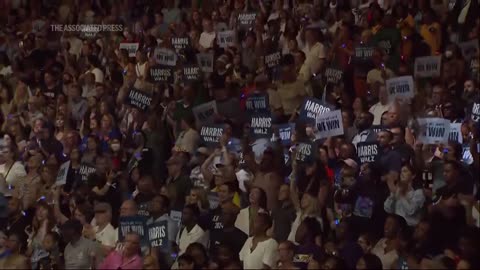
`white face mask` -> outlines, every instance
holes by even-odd
[[[451,50],[447,50],[446,52],[445,50],[445,57],[447,58],[451,58],[453,56],[453,52]]]
[[[118,152],[120,149],[120,144],[116,143],[112,143],[114,144],[111,144],[111,148],[114,152]]]

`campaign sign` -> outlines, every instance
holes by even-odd
[[[71,161],[67,161],[60,166],[57,176],[56,181],[56,185],[58,186],[65,185],[66,183],[68,173]]]
[[[200,136],[205,145],[211,148],[215,148],[219,145],[219,141],[224,131],[224,127],[221,125],[203,125],[200,130]]]
[[[355,47],[355,49],[354,62],[359,63],[363,63],[372,61],[371,58],[372,58],[375,47],[371,46],[361,45],[357,47]]]
[[[282,56],[281,52],[275,52],[267,55],[265,55],[264,60],[266,66],[271,69],[279,66]]]
[[[240,29],[247,29],[251,28],[254,25],[257,14],[254,12],[243,12],[238,15],[238,17],[237,24]]]
[[[119,47],[120,51],[122,49],[124,49],[128,51],[128,56],[131,57],[135,57],[136,55],[136,53],[139,47],[139,43],[120,43]]]
[[[415,78],[423,78],[436,77],[440,77],[441,65],[441,56],[427,56],[425,57],[419,57],[415,59],[415,63],[414,70]]]
[[[263,113],[259,114],[255,114],[250,117],[250,131],[252,138],[256,139],[263,138],[271,138],[272,134],[272,119],[271,114],[267,113]]]
[[[295,160],[298,162],[302,163],[313,162],[315,159],[315,148],[314,143],[310,142],[300,142],[297,146],[295,152]]]
[[[195,82],[200,80],[201,78],[201,74],[200,67],[196,66],[185,66],[187,67],[183,67],[182,72],[184,81],[185,80],[191,82]]]
[[[337,110],[333,111],[327,112],[326,113],[318,115],[316,121],[316,127],[318,131],[316,134],[316,139],[321,139],[340,135],[344,134],[343,124],[341,110]]]
[[[155,82],[159,82],[168,83],[170,84],[174,82],[174,71],[172,67],[159,65],[156,65],[150,68],[150,75],[151,79]]]
[[[207,196],[209,202],[209,206],[212,210],[217,208],[219,206],[220,202],[219,197],[217,192],[209,192]]]
[[[226,31],[218,32],[216,36],[218,45],[221,48],[226,48],[234,45],[235,43],[235,32],[231,30]]]
[[[215,100],[210,102],[204,103],[193,108],[192,110],[196,120],[197,124],[206,124],[213,123],[214,121],[214,114],[217,113],[217,108]]]
[[[450,123],[450,131],[448,140],[453,142],[457,142],[461,144],[463,143],[463,138],[461,132],[461,123]]]
[[[138,90],[134,88],[130,89],[129,93],[126,99],[126,103],[143,111],[147,111],[153,99],[153,98],[145,93]]]
[[[266,112],[270,111],[269,103],[269,99],[267,94],[252,94],[247,97],[246,102],[246,110],[248,113],[261,112]]]
[[[342,80],[343,76],[343,71],[337,68],[332,67],[328,67],[325,71],[324,76],[326,78],[326,82],[329,83],[336,85]]]
[[[479,102],[475,102],[474,104],[473,102],[471,114],[471,119],[476,122],[479,122],[480,120],[480,104]]]
[[[389,78],[386,82],[386,88],[388,93],[389,99],[389,101],[394,101],[398,98],[403,99],[409,99],[414,97],[414,88],[413,77],[411,76],[400,76],[402,77],[397,77],[390,79]]]
[[[174,48],[175,48],[176,52],[178,52],[181,50],[183,50],[190,46],[190,41],[189,37],[172,37],[171,39],[171,43]]]
[[[168,223],[165,219],[165,221],[155,222],[153,224],[149,224],[148,227],[148,239],[151,247],[153,248],[158,247],[163,250],[168,250],[169,246],[168,229]]]
[[[331,109],[329,105],[328,105],[324,102],[318,99],[312,98],[305,98],[301,108],[300,115],[300,119],[308,121],[310,123],[315,123],[316,119],[317,119],[317,115],[325,113],[331,111]]]
[[[286,123],[288,124],[277,125],[279,136],[283,146],[290,146],[291,144],[291,138],[292,134],[295,129],[295,124],[293,123]]]
[[[429,144],[448,143],[449,136],[450,132],[450,121],[442,118],[422,118],[418,119],[419,128],[420,127],[418,139],[421,143],[425,144]]]
[[[196,54],[197,59],[197,63],[201,70],[206,73],[210,73],[213,72],[213,62],[214,56],[213,52],[209,52],[211,53],[200,53]]]
[[[162,65],[171,66],[176,66],[177,58],[175,51],[169,49],[163,48],[156,48],[154,51],[154,58],[158,64]]]
[[[357,156],[359,157],[360,161],[361,164],[370,163],[374,163],[379,153],[379,144],[375,142],[361,142],[357,144]]]
[[[92,174],[96,172],[96,167],[90,164],[84,163],[83,162],[80,166],[79,173],[81,175],[82,181],[87,181],[90,174]]]
[[[148,206],[149,202],[142,202],[144,203],[139,203],[137,208],[137,215],[148,217],[150,217],[150,214],[148,210]]]
[[[459,43],[458,46],[459,46],[464,57],[466,61],[470,61],[472,58],[480,56],[479,55],[479,43],[478,39],[474,39],[466,42]]]
[[[141,240],[141,247],[148,246],[148,239],[146,223],[147,218],[143,216],[132,216],[130,217],[120,217],[119,219],[118,234],[119,232],[118,238],[120,242],[124,240],[126,235],[131,232],[133,232],[139,235]]]

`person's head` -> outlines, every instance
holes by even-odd
[[[154,192],[154,181],[152,176],[150,175],[141,175],[141,176],[138,182],[137,187],[139,192],[142,193],[150,194]]]
[[[445,95],[446,93],[445,89],[442,85],[436,84],[438,85],[434,85],[432,90],[431,99],[433,105],[439,105],[443,103],[445,99]]]
[[[305,244],[308,242],[312,242],[315,243],[315,242],[320,235],[322,231],[322,229],[321,225],[316,218],[312,217],[306,217],[299,226],[296,233],[295,238],[296,243]]]
[[[135,201],[133,200],[126,200],[121,204],[120,211],[120,217],[131,217],[136,215],[138,211],[137,205]]]
[[[166,213],[168,213],[168,210],[170,205],[170,201],[166,196],[162,195],[155,195],[148,205],[148,211],[151,215],[156,217],[161,216]]]
[[[190,255],[193,259],[195,265],[198,269],[202,268],[207,264],[208,260],[208,256],[207,251],[203,245],[199,243],[196,242],[191,244],[187,247],[185,254],[186,254]]]
[[[268,148],[264,151],[264,152],[261,159],[260,166],[261,170],[264,171],[269,171],[273,169],[274,163],[274,153],[272,149]]]
[[[315,44],[315,43],[319,41],[319,35],[318,31],[314,28],[307,28],[305,32],[305,39],[308,45],[311,46]]]
[[[292,263],[295,253],[295,245],[290,241],[287,241],[280,243],[278,246],[279,261],[283,263],[283,264],[288,263]]]
[[[373,64],[374,64],[376,68],[383,68],[384,66],[383,62],[384,54],[383,50],[381,48],[377,48],[373,51],[372,58]]]
[[[227,203],[222,204],[221,221],[225,229],[226,228],[232,228],[235,224],[236,219],[240,211],[240,209],[236,205],[231,202],[227,202]]]
[[[236,256],[237,256],[233,250],[232,251],[232,247],[226,244],[221,244],[217,247],[216,252],[216,259],[218,263],[218,265],[220,269],[225,269],[225,267],[229,265],[232,261],[236,260]]]
[[[356,269],[359,270],[365,270],[382,269],[382,262],[376,255],[366,253],[368,254],[363,255],[358,261],[356,265]]]
[[[343,269],[347,269],[346,265],[343,259],[340,258],[335,256],[328,256],[330,257],[326,258],[320,268],[321,269],[339,269],[337,270]]]
[[[190,204],[194,204],[198,205],[199,203],[202,207],[208,208],[208,201],[207,194],[206,190],[202,187],[193,187],[190,191],[190,193],[188,197],[187,198],[187,203]]]
[[[182,254],[178,259],[178,263],[179,269],[194,269],[194,261],[193,257],[187,254]]]
[[[9,251],[14,254],[17,254],[21,252],[26,243],[24,237],[19,233],[13,232],[9,234],[8,239],[6,243],[6,246]]]
[[[43,158],[44,157],[40,154],[36,154],[28,158],[28,160],[26,166],[29,172],[32,171],[38,171],[38,170],[42,164]]]
[[[364,112],[361,112],[356,121],[356,126],[358,130],[362,131],[367,129],[371,127],[373,123],[374,118],[373,114],[367,111],[362,111]]]
[[[193,114],[187,114],[185,115],[184,115],[180,122],[181,124],[181,129],[185,131],[192,128],[195,128],[195,116],[194,118]]]
[[[384,237],[388,239],[395,239],[401,231],[405,229],[406,227],[406,222],[404,218],[398,215],[392,214],[390,214],[385,221],[384,228]]]
[[[289,82],[293,81],[296,79],[295,66],[295,60],[293,56],[294,55],[288,54],[282,57],[282,80]]]
[[[474,80],[470,79],[464,82],[464,92],[472,93],[475,92],[476,88],[476,84]]]
[[[21,213],[22,209],[22,201],[20,201],[20,199],[16,197],[11,197],[8,201],[8,206],[7,204],[8,210],[9,217],[10,216],[16,216]]]
[[[427,220],[421,220],[415,227],[412,238],[416,242],[423,242],[428,240],[429,238],[430,240],[431,229],[431,225],[429,221]]]
[[[462,159],[463,152],[463,148],[461,144],[456,141],[449,141],[444,147],[443,149],[439,149],[444,153],[444,160],[453,161],[458,161]]]
[[[74,219],[79,221],[80,223],[85,225],[86,224],[90,223],[94,215],[94,212],[92,208],[89,204],[85,203],[83,204],[77,205],[74,212]]]
[[[255,187],[250,190],[249,199],[250,205],[251,205],[265,209],[266,209],[266,205],[267,199],[266,194],[264,190],[258,187]]]
[[[94,208],[95,218],[96,224],[100,226],[108,225],[111,221],[112,217],[112,209],[109,203],[108,203],[101,202],[96,204]]]
[[[443,177],[448,186],[458,182],[459,180],[461,169],[461,165],[456,161],[451,161],[447,160],[444,164]]]
[[[130,257],[136,254],[140,254],[140,237],[137,233],[133,232],[129,232],[125,237],[124,242],[124,247],[123,252],[126,257]]]
[[[81,222],[75,219],[71,219],[69,220],[68,220],[63,224],[61,229],[61,233],[65,242],[68,243],[77,241],[81,236],[82,234],[83,226]]]
[[[405,142],[405,128],[398,126],[394,126],[389,129],[392,134],[392,142],[390,142],[394,145],[398,145],[406,143]]]
[[[59,239],[60,241],[60,236],[55,232],[47,232],[44,238],[42,243],[42,247],[45,251],[50,252],[52,252],[58,249]]]
[[[236,191],[237,191],[237,183],[235,182],[225,182],[219,186],[218,191],[218,195],[220,203],[232,202],[230,201],[232,201]]]
[[[407,163],[402,166],[400,173],[400,183],[404,185],[411,185],[413,182],[417,174],[415,170],[411,165]]]
[[[253,226],[253,235],[262,235],[266,234],[267,230],[272,226],[272,220],[268,213],[263,212],[259,212],[256,217],[255,222]]]
[[[46,203],[42,201],[38,202],[37,204],[34,219],[33,221],[34,227],[37,227],[37,230],[44,222],[48,222],[52,223],[54,219],[54,212],[52,207],[51,207]]]
[[[365,254],[369,253],[373,247],[373,238],[370,234],[364,233],[359,236],[357,242],[358,244],[362,249]]]
[[[278,195],[278,201],[283,202],[289,201],[290,199],[290,188],[288,184],[282,184],[280,187]]]
[[[104,114],[101,119],[101,127],[103,130],[110,131],[112,128],[114,124],[114,119],[112,115],[110,114]]]
[[[186,225],[187,226],[191,226],[195,225],[198,221],[199,215],[200,217],[200,212],[199,208],[195,205],[186,205],[183,210],[182,219],[182,224]]]
[[[160,267],[156,256],[150,255],[146,255],[143,260],[143,269],[149,270],[153,270],[160,269]]]
[[[392,140],[393,140],[393,136],[391,132],[387,130],[381,130],[377,135],[377,139],[381,148],[385,148],[391,146]]]
[[[15,143],[10,143],[4,147],[3,148],[1,153],[5,162],[9,162],[10,163],[16,161],[18,158],[18,152],[17,147]]]

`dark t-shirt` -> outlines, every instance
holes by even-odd
[[[400,172],[402,165],[402,157],[397,151],[390,149],[386,149],[382,151],[381,152],[379,158],[376,160],[378,160],[374,165],[378,171],[379,170],[381,176],[385,175],[390,172],[393,171],[400,173]]]
[[[234,254],[238,255],[248,237],[246,234],[239,229],[235,227],[227,229],[224,229],[215,234],[211,234],[210,239],[210,246],[211,254],[215,254],[216,250],[219,245],[226,245],[232,248]]]
[[[282,207],[278,207],[272,210],[272,219],[275,224],[273,234],[273,238],[279,243],[286,241],[291,230],[291,226],[296,217],[296,212],[294,207],[291,203],[287,205],[283,205]]]

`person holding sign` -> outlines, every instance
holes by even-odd
[[[307,94],[305,90],[304,82],[298,79],[295,70],[295,63],[294,59],[292,55],[285,55],[282,60],[282,81],[278,84],[277,88],[277,92],[279,96],[285,116],[289,119],[293,113],[294,114],[296,109],[301,106]]]
[[[183,210],[182,217],[182,227],[177,235],[176,240],[178,247],[178,254],[180,255],[186,252],[188,246],[193,243],[199,243],[206,247],[208,246],[208,234],[199,226],[198,222],[200,215],[200,211],[196,205],[186,205]]]
[[[98,269],[113,269],[111,270],[120,269],[143,269],[143,262],[142,257],[139,256],[140,244],[140,236],[133,232],[129,232],[125,237],[123,251],[114,251],[110,253],[100,265]]]
[[[383,61],[384,56],[384,52],[380,49],[375,49],[372,56],[372,60],[374,65],[374,69],[370,70],[367,74],[367,85],[368,83],[370,90],[373,86],[373,84],[377,82],[381,84],[384,84],[386,80],[395,76],[393,71],[387,67],[385,65]]]
[[[175,241],[175,237],[178,233],[178,229],[177,222],[172,219],[169,215],[169,209],[170,201],[167,196],[161,195],[155,195],[148,205],[148,211],[150,214],[150,218],[147,222],[147,224],[166,222],[167,224],[167,237],[165,237],[164,241],[169,241],[168,246],[172,247],[176,245]]]

